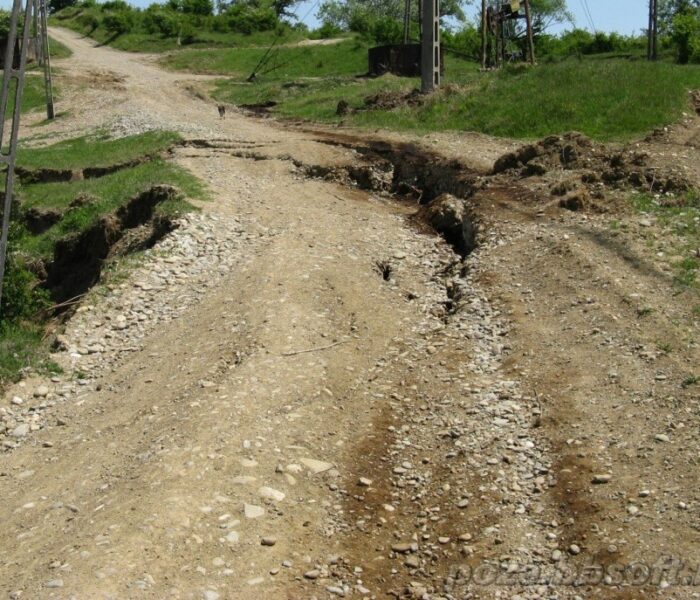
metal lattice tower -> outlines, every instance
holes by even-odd
[[[54,115],[48,41],[46,0],[27,0],[23,7],[23,0],[14,0],[10,20],[3,71],[2,86],[0,94],[0,166],[4,166],[5,185],[2,209],[2,225],[0,231],[0,300],[1,302],[6,262],[11,210],[14,187],[16,155],[27,58],[31,29],[35,29],[38,59],[44,68],[47,104],[47,115],[50,120]],[[6,124],[10,115],[10,98],[14,101],[11,111],[10,130],[7,137]],[[21,32],[19,31],[21,18],[23,19]]]

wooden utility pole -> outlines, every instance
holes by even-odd
[[[527,28],[528,50],[530,64],[535,65],[535,59],[534,38],[530,5],[529,0],[524,0],[524,4],[526,17]]]
[[[439,0],[422,0],[422,21],[421,44],[421,92],[426,93],[431,92],[440,85],[440,73],[441,69],[440,44]]]
[[[653,61],[657,60],[658,56],[658,0],[649,0],[649,16],[648,39],[648,60]]]
[[[486,0],[482,0],[481,25],[481,61],[482,69],[486,69],[487,65],[487,11]]]
[[[410,28],[411,6],[411,0],[405,0],[405,7],[404,20],[403,27],[404,25],[403,42],[404,44],[408,44],[410,37]]]

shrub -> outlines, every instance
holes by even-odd
[[[37,288],[37,279],[22,263],[21,259],[12,249],[16,241],[22,234],[22,228],[16,223],[11,223],[10,232],[2,298],[0,305],[0,325],[31,318],[40,310],[48,305],[48,293],[44,290]]]
[[[680,64],[686,64],[690,62],[696,62],[700,63],[700,16],[693,12],[687,12],[676,15],[673,20],[671,38],[677,53],[677,59]]]
[[[128,32],[132,30],[134,23],[134,17],[131,11],[122,11],[105,15],[103,22],[104,27],[111,33],[117,36]]]

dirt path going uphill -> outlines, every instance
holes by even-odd
[[[51,32],[75,54],[61,63],[67,83],[79,83],[88,71],[99,84],[70,96],[70,115],[46,128],[58,137],[101,125],[125,133],[158,126],[176,129],[195,142],[178,150],[175,159],[210,185],[213,199],[155,248],[123,283],[112,285],[71,319],[57,359],[67,368],[65,376],[15,386],[1,403],[4,453],[0,455],[0,587],[9,598],[121,598],[248,599],[363,597],[455,598],[696,597],[697,588],[663,574],[640,588],[612,569],[610,581],[561,579],[568,569],[654,561],[664,552],[698,563],[700,503],[697,465],[699,410],[697,387],[681,385],[699,363],[694,296],[672,297],[669,276],[643,256],[644,245],[631,237],[610,237],[604,218],[558,210],[517,184],[480,191],[472,201],[481,224],[480,245],[466,261],[414,219],[415,205],[309,176],[337,172],[380,186],[383,171],[353,145],[234,114],[221,122],[212,106],[187,91],[186,77],[160,71],[150,59],[99,47],[60,29]],[[463,184],[478,185],[476,172]],[[599,473],[607,483],[590,484]]]

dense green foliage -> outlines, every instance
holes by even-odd
[[[248,0],[231,3],[219,3],[219,11],[215,14],[211,0],[170,0],[164,4],[154,3],[144,9],[136,8],[120,0],[114,0],[101,4],[96,4],[90,0],[84,0],[60,11],[52,17],[52,22],[90,36],[102,43],[107,43],[124,50],[135,51],[164,51],[187,45],[208,46],[245,46],[270,43],[274,40],[285,42],[301,39],[306,31],[304,26],[294,27],[280,18],[289,7],[290,3],[279,0]]]

